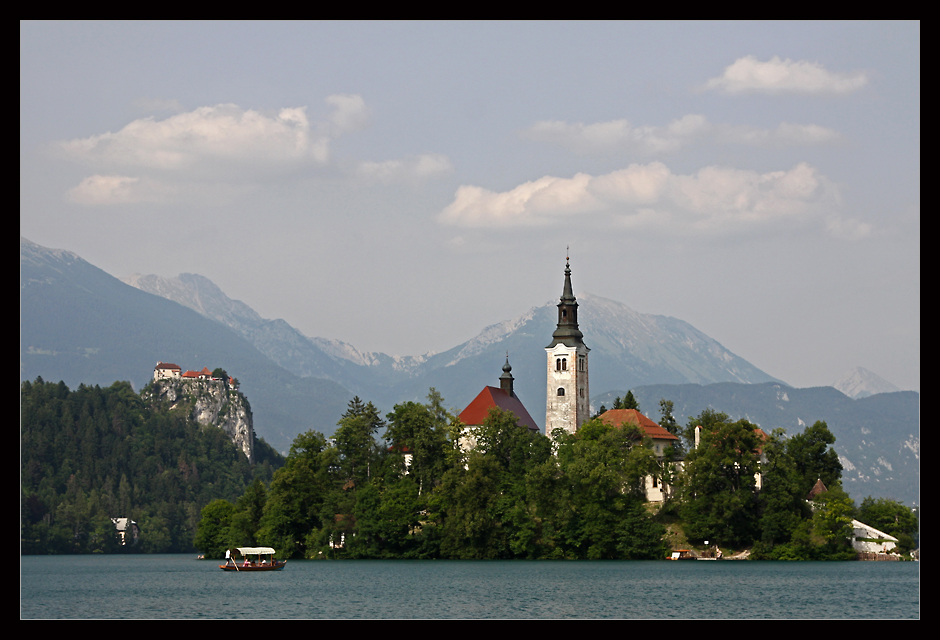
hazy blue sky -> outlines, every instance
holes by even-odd
[[[24,23],[20,29],[20,215],[22,235],[44,246],[71,250],[113,275],[200,273],[268,318],[283,318],[308,335],[340,339],[362,349],[409,356],[454,347],[488,326],[556,298],[561,294],[566,245],[570,248],[575,293],[588,292],[622,302],[637,311],[681,317],[773,376],[800,387],[829,384],[859,365],[907,389],[919,389],[920,23],[116,23]]]

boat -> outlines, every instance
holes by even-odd
[[[286,561],[274,559],[275,549],[268,547],[241,547],[235,549],[235,554],[224,564],[218,567],[225,571],[235,571],[239,572],[250,571],[275,571],[283,569],[286,565]],[[240,561],[236,556],[240,555],[243,559]]]

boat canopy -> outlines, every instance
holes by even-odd
[[[275,554],[276,550],[270,547],[240,547],[236,550],[242,555],[270,554]]]

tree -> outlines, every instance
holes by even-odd
[[[661,416],[659,424],[673,435],[678,436],[680,431],[679,426],[673,415],[674,403],[671,401],[661,397],[659,404]]]
[[[664,531],[660,525],[654,524],[645,512],[644,478],[657,470],[656,458],[638,427],[628,424],[614,427],[597,418],[582,425],[576,434],[567,435],[559,439],[557,456],[559,476],[551,485],[558,495],[552,504],[555,512],[543,514],[543,520],[553,521],[553,544],[563,556],[594,559],[609,558],[662,558],[665,552],[662,542]]]
[[[804,498],[820,478],[827,487],[836,486],[841,480],[842,466],[839,460],[838,455],[831,446],[835,441],[834,435],[830,432],[826,423],[822,421],[818,421],[800,433],[786,440],[786,451],[795,466],[795,470],[800,479],[800,490]]]
[[[442,521],[440,553],[445,557],[462,558],[509,558],[518,553],[526,557],[529,547],[532,519],[527,503],[528,493],[527,476],[533,469],[551,458],[551,442],[539,434],[531,434],[527,428],[519,426],[517,416],[493,407],[484,421],[475,431],[476,446],[466,459],[466,466],[459,464],[452,467],[444,474],[441,485],[431,500],[432,508],[439,513]]]
[[[308,549],[308,540],[311,532],[324,528],[323,509],[329,493],[334,487],[334,481],[330,469],[338,466],[339,456],[336,448],[328,446],[326,439],[320,432],[309,431],[297,436],[292,445],[285,466],[276,472],[269,488],[257,537],[259,543],[276,548],[282,557],[304,557]],[[336,512],[327,515],[331,520]]]
[[[260,528],[267,496],[264,484],[260,479],[256,479],[241,497],[237,500],[230,527],[231,531],[230,536],[237,546],[258,546],[257,534]]]
[[[763,481],[760,496],[761,510],[760,525],[762,542],[769,546],[787,543],[804,520],[810,517],[810,510],[805,500],[806,494],[803,490],[803,482],[795,461],[787,448],[787,442],[784,429],[775,429],[763,446],[763,454],[765,462],[761,467]]]
[[[755,475],[759,470],[758,450],[761,443],[754,425],[744,419],[733,423],[723,414],[721,420],[715,420],[717,415],[702,413],[700,422],[710,425],[703,429],[699,447],[691,451],[686,458],[686,471],[683,484],[684,503],[681,512],[687,526],[686,532],[690,539],[702,540],[706,539],[732,546],[747,545],[756,535],[757,503],[755,491]]]
[[[628,390],[627,394],[622,398],[618,396],[614,399],[613,410],[628,409],[634,409],[639,411],[640,407],[638,402],[634,396],[631,390]]]
[[[816,552],[824,555],[818,559],[849,559],[854,558],[855,554],[850,545],[850,538],[853,531],[851,525],[855,508],[853,502],[838,483],[816,498],[813,508],[812,531],[815,543],[823,548]]]
[[[447,426],[449,422],[449,414],[441,408],[439,395],[432,388],[432,404],[424,405],[414,402],[408,402],[394,406],[394,411],[387,415],[389,425],[384,436],[385,440],[398,474],[407,473],[413,477],[422,493],[432,488],[439,482],[446,468],[447,449],[450,445],[448,439]],[[410,469],[405,470],[404,455],[411,455]]]
[[[220,559],[224,557],[226,549],[232,546],[229,539],[231,521],[236,509],[228,500],[218,499],[213,501],[202,509],[201,517],[193,544],[208,558]]]
[[[378,458],[378,450],[375,436],[379,429],[385,427],[385,423],[379,415],[378,410],[370,401],[364,405],[357,395],[349,402],[347,410],[338,423],[338,427],[334,434],[334,440],[339,453],[343,481],[353,480],[357,485],[365,483],[371,475],[371,464]]]
[[[875,499],[868,495],[862,502],[859,508],[857,518],[866,524],[895,537],[899,540],[898,546],[902,552],[915,548],[919,538],[919,521],[915,511],[900,502],[885,498]]]

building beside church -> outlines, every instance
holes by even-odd
[[[661,462],[667,448],[675,446],[680,439],[635,409],[616,409],[607,411],[600,415],[600,419],[606,424],[617,427],[627,424],[637,426],[644,435],[650,438],[655,455]],[[650,475],[645,478],[645,493],[648,502],[662,502],[671,494],[673,487],[663,484],[660,478]]]
[[[584,343],[582,333],[579,329],[577,316],[578,304],[572,290],[570,266],[566,258],[566,265],[563,292],[558,305],[558,324],[552,335],[552,342],[545,348],[547,357],[547,380],[545,434],[550,437],[555,429],[561,429],[572,434],[585,422],[590,419],[590,407],[588,354],[590,350]]]
[[[507,355],[506,362],[502,368],[503,373],[500,377],[500,388],[486,386],[466,408],[459,415],[459,419],[465,426],[464,434],[460,438],[459,443],[462,450],[468,451],[476,446],[476,439],[473,428],[481,426],[492,408],[497,408],[511,412],[517,417],[517,424],[534,433],[540,433],[539,428],[515,393],[513,386],[514,381]]]

